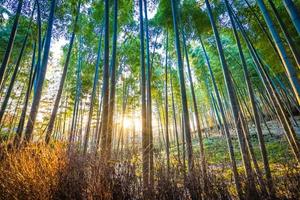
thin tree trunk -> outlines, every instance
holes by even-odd
[[[272,85],[269,77],[265,70],[257,53],[251,42],[245,33],[245,32],[241,24],[235,14],[234,16],[236,21],[241,31],[243,37],[246,42],[248,49],[249,49],[254,62],[255,62],[256,69],[262,81],[275,110],[279,120],[281,123],[285,131],[285,134],[290,145],[292,149],[296,159],[300,162],[300,157],[299,144],[296,137],[295,132],[293,129],[284,109],[280,100],[277,94]]]
[[[223,128],[221,119],[219,115],[218,109],[216,103],[215,98],[214,98],[212,93],[210,92],[211,100],[212,102],[212,106],[215,112],[217,118],[217,122],[220,130],[222,134],[223,136],[225,132]]]
[[[2,119],[8,103],[8,101],[10,97],[11,93],[13,89],[14,83],[15,85],[16,80],[19,70],[21,62],[24,52],[26,49],[26,47],[28,36],[29,31],[27,31],[27,33],[23,41],[22,47],[17,60],[15,68],[12,75],[11,80],[9,84],[8,89],[6,90],[4,99],[1,105],[0,114],[0,123],[2,123]],[[30,27],[27,29],[30,30]]]
[[[102,121],[101,118],[102,111],[103,105],[102,107],[103,101],[103,86],[100,93],[100,86],[99,89],[99,99],[98,103],[99,101],[98,109],[96,125],[96,138],[95,149],[95,153],[97,156],[97,152],[99,148],[101,136]]]
[[[14,122],[17,117],[18,110],[22,99],[23,93],[24,88],[25,90],[25,84],[22,88],[21,93],[15,106],[14,113],[13,111],[13,116],[10,122],[10,125],[8,131],[8,141],[10,142],[12,135],[13,130],[15,126]]]
[[[208,0],[205,0],[206,6],[207,6],[207,10],[213,30],[216,41],[218,51],[222,69],[226,87],[227,92],[230,102],[230,104],[232,112],[234,119],[234,123],[238,137],[242,156],[245,169],[247,178],[247,184],[246,188],[247,188],[246,198],[250,197],[250,194],[253,198],[258,196],[254,181],[253,173],[249,156],[244,135],[242,128],[242,123],[238,115],[240,111],[240,109],[237,100],[230,77],[229,72],[228,66],[224,55],[223,49],[217,28],[215,22],[213,18],[212,11],[209,3]]]
[[[258,17],[258,15],[250,4],[248,0],[244,0],[249,8],[252,14],[255,18],[255,20],[259,25],[261,29],[267,38],[272,47],[272,48],[278,57],[280,57],[280,54],[274,43],[274,42],[268,32],[263,24],[262,20]],[[283,60],[280,60],[282,65],[284,66],[283,62],[281,61]]]
[[[171,91],[172,107],[173,118],[174,124],[174,128],[176,140],[177,150],[177,154],[179,163],[181,163],[180,154],[179,139],[177,125],[176,115],[175,104],[173,90],[173,84],[171,71],[170,72],[170,81]],[[171,70],[171,66],[170,69]]]
[[[101,156],[104,160],[108,160],[106,158],[107,149],[106,148],[107,146],[106,141],[107,143],[107,139],[108,131],[107,133],[108,127],[108,122],[109,102],[109,0],[104,0],[105,5],[104,12],[104,57],[103,78],[103,83],[102,87],[103,93],[103,107],[101,115],[101,130],[100,128],[101,134]]]
[[[242,199],[243,195],[242,189],[236,163],[233,145],[232,142],[229,129],[224,110],[221,100],[220,94],[216,84],[215,78],[212,71],[208,55],[207,54],[203,43],[201,38],[200,37],[200,42],[203,50],[210,76],[212,81],[215,94],[216,94],[217,102],[219,106],[221,115],[223,121],[223,125],[221,126],[225,129],[224,130],[226,137],[228,148],[229,153],[231,162],[231,165],[233,173],[235,185],[239,198]]]
[[[182,156],[183,164],[182,168],[183,166],[184,181],[186,180],[186,147],[185,136],[184,121],[182,114],[180,117],[182,138]]]
[[[271,195],[275,193],[273,185],[273,182],[269,165],[268,157],[262,130],[259,117],[257,108],[255,104],[255,99],[253,90],[248,71],[246,61],[241,45],[239,37],[237,32],[236,27],[229,5],[228,0],[225,0],[225,4],[227,8],[227,11],[229,15],[233,31],[238,49],[241,62],[242,62],[242,66],[248,92],[251,104],[252,110],[254,116],[254,120],[256,127],[257,134],[259,142],[261,153],[262,158],[264,166],[265,174],[266,172],[267,184],[268,188]]]
[[[65,103],[64,101],[65,105],[64,114],[63,126],[62,135],[61,139],[64,141],[65,139],[66,125],[67,115],[68,101],[68,97],[66,93],[65,96]]]
[[[148,196],[149,184],[149,163],[150,159],[149,152],[149,135],[147,123],[147,117],[146,96],[146,83],[145,64],[145,60],[144,41],[144,37],[143,6],[143,1],[139,0],[139,10],[140,32],[140,54],[141,76],[141,91],[142,99],[141,97],[142,111],[142,153],[143,164],[142,168],[143,176],[143,180],[144,198],[149,198]]]
[[[277,21],[278,21],[279,26],[282,31],[292,53],[295,60],[299,68],[300,68],[300,55],[296,45],[292,39],[287,29],[286,28],[284,23],[281,18],[275,5],[273,1],[269,0],[268,0],[269,4],[270,4]]]
[[[4,75],[9,62],[10,56],[13,49],[14,42],[17,30],[19,23],[19,16],[20,18],[23,2],[23,0],[19,0],[18,2],[18,6],[16,11],[16,15],[15,16],[14,21],[10,35],[9,41],[6,48],[5,54],[2,61],[0,71],[0,85],[2,84],[3,78]]]
[[[168,116],[168,31],[167,29],[166,36],[166,41],[165,64],[165,126],[166,144],[166,150],[167,168],[167,176],[169,176],[170,168],[170,153],[169,149],[170,147],[169,136],[168,123],[169,125]]]
[[[119,132],[119,136],[117,144],[117,151],[116,149],[117,156],[119,153],[119,148],[121,139],[123,135],[124,128],[123,124],[124,126],[125,111],[126,113],[127,101],[128,97],[127,90],[128,87],[124,84],[125,80],[123,83],[123,96],[122,101],[123,99],[122,106],[122,112],[121,127]]]
[[[99,77],[99,69],[101,54],[101,50],[102,36],[103,26],[100,33],[100,34],[98,46],[97,58],[95,68],[94,78],[93,83],[92,93],[90,99],[90,103],[88,119],[86,127],[86,131],[84,143],[84,154],[86,154],[87,150],[89,137],[90,133],[90,129],[93,113],[94,104],[97,88],[98,81]]]
[[[300,35],[300,16],[299,12],[296,7],[293,1],[291,0],[283,0],[283,3],[288,13],[289,14],[292,21],[299,35]]]
[[[151,68],[150,57],[150,53],[149,42],[150,44],[148,25],[148,17],[147,4],[147,0],[143,0],[144,5],[145,21],[146,42],[146,106],[147,112],[146,110],[147,129],[149,137],[149,191],[151,195],[153,193],[154,179],[154,167],[153,148],[153,142],[152,121],[152,106],[151,85]],[[154,53],[152,58],[153,60],[154,55]],[[155,46],[154,49],[155,51]]]
[[[70,59],[72,51],[74,41],[75,37],[75,33],[77,26],[80,10],[81,0],[78,1],[76,16],[73,27],[73,31],[70,39],[69,46],[63,71],[58,90],[53,108],[50,118],[48,128],[46,133],[45,142],[48,144],[50,141],[51,136],[55,120],[59,106],[65,81],[69,64]]]
[[[81,91],[81,69],[82,57],[81,53],[82,43],[82,37],[79,38],[78,52],[78,56],[76,72],[76,87],[75,100],[73,110],[72,120],[70,132],[70,138],[69,140],[70,146],[75,140],[76,127],[78,115],[78,110],[80,101]]]
[[[183,124],[185,133],[185,137],[187,145],[188,161],[188,168],[190,177],[193,177],[194,164],[193,155],[192,143],[190,130],[189,117],[188,109],[186,92],[183,65],[181,51],[179,35],[177,20],[177,4],[176,0],[171,0],[172,12],[173,24],[175,36],[175,42],[177,57],[178,72],[179,76],[180,85],[181,97],[182,105],[183,119],[184,123]]]
[[[286,51],[278,33],[267,10],[266,6],[263,1],[264,0],[256,0],[257,3],[260,9],[269,29],[277,48],[280,54],[282,62],[284,64],[287,75],[297,99],[299,104],[300,104],[300,84],[298,79],[296,70],[289,59]]]
[[[35,62],[36,46],[36,41],[33,48],[32,63],[30,69],[29,77],[28,82],[28,84],[25,97],[24,103],[22,109],[20,118],[16,132],[16,134],[14,140],[14,146],[18,147],[20,143],[22,137],[22,133],[23,131],[26,114],[29,101],[31,91],[32,87],[33,74]]]
[[[34,96],[28,121],[25,132],[25,138],[26,142],[30,142],[32,139],[32,135],[35,122],[38,111],[41,98],[43,85],[47,69],[48,59],[50,51],[50,45],[51,41],[53,24],[54,20],[54,15],[56,4],[56,0],[52,0],[51,2],[49,18],[48,19],[48,24],[44,48],[43,58],[42,61],[38,75],[37,88],[36,92]]]
[[[114,15],[113,34],[112,54],[110,66],[110,85],[109,102],[108,107],[109,105],[108,116],[107,135],[106,147],[107,149],[107,159],[110,159],[111,155],[112,141],[112,134],[114,130],[113,128],[114,120],[114,116],[115,98],[116,78],[116,60],[117,40],[117,33],[118,13],[118,0],[114,0]]]
[[[22,46],[17,60],[16,65],[12,74],[10,83],[7,90],[6,91],[4,99],[1,105],[0,114],[0,124],[3,116],[7,106],[7,104],[15,82],[19,71],[20,66],[24,53],[26,49],[27,42],[29,35],[29,31],[31,30],[31,26],[34,12],[35,10],[35,4],[36,6],[35,2],[34,5],[33,10],[32,10],[30,19],[26,34],[22,44]],[[35,54],[35,48],[34,50],[33,57]],[[33,63],[34,61],[34,56],[32,59]]]
[[[2,102],[2,99],[5,94],[4,92],[3,92],[6,87],[6,84],[5,84],[13,71],[13,65],[8,65],[8,68],[6,72],[1,85],[0,86],[0,99]]]
[[[204,191],[207,191],[207,179],[206,161],[205,156],[203,143],[203,139],[201,131],[199,116],[197,104],[196,96],[195,94],[193,81],[191,72],[189,60],[187,47],[186,44],[186,40],[184,30],[182,30],[183,44],[183,46],[185,54],[186,61],[188,73],[189,83],[190,81],[190,86],[192,97],[193,104],[196,120],[196,124],[197,132],[199,140],[200,152],[200,163],[202,175],[203,177]]]

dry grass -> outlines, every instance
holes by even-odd
[[[61,145],[58,145],[54,148],[49,148],[42,145],[31,145],[16,151],[1,151],[0,178],[0,199],[48,199],[52,198],[53,193],[59,186],[59,172],[66,167],[66,154]]]
[[[128,158],[124,161],[114,161],[105,166],[101,159],[92,154],[84,156],[76,149],[67,152],[66,145],[58,143],[51,146],[46,146],[42,144],[32,144],[17,150],[6,150],[3,146],[0,150],[0,199],[41,199],[45,200],[50,199],[133,199],[137,200],[142,199],[143,190],[141,182],[140,163],[136,161],[132,163],[133,157]],[[191,180],[183,177],[182,169],[177,165],[173,165],[168,177],[163,160],[157,158],[155,168],[155,183],[154,190],[151,194],[152,199],[191,199],[191,194],[199,198],[200,194],[205,199],[230,199],[235,198],[235,194],[233,184],[231,180],[217,173],[210,171],[207,181],[207,188],[204,190],[199,173]],[[300,173],[298,168],[290,166],[281,166],[282,172],[273,179],[276,185],[277,195],[280,199],[299,199],[300,195]],[[199,172],[199,166],[196,166],[195,171]]]

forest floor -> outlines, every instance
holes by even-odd
[[[124,159],[116,159],[104,166],[102,159],[96,158],[94,153],[83,156],[79,149],[73,148],[69,152],[66,144],[53,142],[49,147],[39,143],[32,144],[17,151],[13,150],[8,150],[4,147],[0,148],[0,199],[98,199],[142,199],[142,180],[141,157],[130,150],[121,155]],[[281,129],[275,121],[268,121],[268,125],[271,131],[271,135],[264,129],[266,144],[273,178],[276,190],[276,194],[279,199],[299,199],[300,195],[300,166],[296,164]],[[230,160],[227,151],[227,143],[223,136],[210,136],[204,139],[205,153],[207,161],[209,173],[209,183],[210,187],[205,199],[230,199],[236,197],[230,166]],[[171,170],[171,177],[166,175],[164,152],[155,152],[155,186],[153,199],[190,199],[187,183],[183,176],[184,171],[177,158],[176,147],[172,145]],[[243,180],[244,176],[238,142],[235,136],[233,138],[235,153],[239,166],[239,171]],[[261,157],[259,151],[259,145],[254,135],[251,139],[259,165],[262,169]],[[195,138],[193,142],[196,167],[196,171],[199,170],[199,147],[198,142]],[[300,116],[297,119],[300,125]],[[261,199],[265,199],[262,194]]]
[[[291,165],[296,166],[293,154],[285,137],[283,129],[280,125],[277,120],[271,120],[267,122],[268,130],[265,125],[262,125],[265,142],[268,154],[269,161],[272,174],[276,174],[279,176],[281,175],[283,168],[286,168]],[[204,146],[208,165],[213,168],[226,168],[224,165],[229,166],[230,162],[230,158],[228,152],[228,148],[226,140],[223,136],[217,135],[219,136],[213,136],[204,139]],[[253,123],[250,127],[251,143],[254,149],[255,155],[258,162],[262,168],[262,161],[259,144],[256,134],[255,126]],[[239,144],[237,138],[233,137],[232,139],[234,147],[235,157],[239,165],[243,164],[242,163],[242,158],[239,149]],[[300,116],[294,117],[300,126]],[[300,131],[299,127],[295,127],[296,132],[299,137]],[[197,141],[194,141],[194,149],[197,150]],[[300,170],[299,165],[297,170]]]

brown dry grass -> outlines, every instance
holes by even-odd
[[[132,199],[137,200],[142,199],[142,191],[141,176],[138,162],[132,162],[132,158],[129,158],[125,161],[114,161],[105,166],[101,159],[93,154],[83,156],[81,152],[75,148],[68,152],[65,144],[57,143],[50,146],[46,146],[42,144],[32,144],[17,150],[8,150],[4,147],[0,148],[0,199],[6,200],[15,199],[42,199],[44,200],[57,199]],[[202,195],[203,199],[230,199],[235,198],[232,181],[225,177],[210,171],[207,181],[207,189],[204,193],[200,182],[201,178],[197,172],[193,180],[183,179],[182,172],[177,166],[173,165],[169,176],[167,176],[163,161],[157,158],[156,160],[155,179],[155,188],[151,195],[151,199],[190,199],[192,189],[196,196]],[[300,197],[300,175],[299,168],[290,166],[282,166],[280,175],[274,177],[274,181],[279,199],[296,199]],[[261,200],[268,197],[261,195]],[[199,171],[199,166],[196,166],[196,171]]]
[[[8,152],[3,150],[1,153],[0,176],[0,199],[50,199],[53,193],[59,186],[59,172],[66,167],[66,154],[63,149],[62,145],[58,145],[54,148],[49,148],[42,145],[30,145],[25,148],[15,151]]]

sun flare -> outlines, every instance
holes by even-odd
[[[133,120],[130,118],[125,117],[123,122],[123,126],[125,129],[129,129],[133,127]]]
[[[141,130],[141,122],[140,118],[136,118],[126,117],[123,119],[123,123],[122,124],[124,129],[130,130],[128,129],[139,131],[137,130]]]

